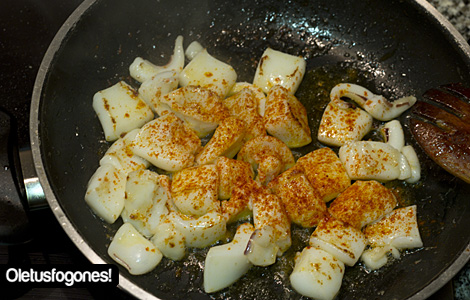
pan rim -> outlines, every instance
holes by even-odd
[[[39,112],[44,83],[55,56],[68,32],[74,27],[84,13],[100,0],[84,0],[67,19],[61,27],[50,44],[42,61],[36,78],[33,90],[31,103],[29,131],[31,142],[31,146],[34,164],[39,180],[51,209],[59,223],[69,237],[75,245],[92,264],[107,264],[91,247],[83,238],[66,215],[54,193],[46,174],[45,168],[40,149],[39,126]],[[451,23],[429,3],[425,0],[409,0],[408,2],[414,4],[420,9],[428,14],[430,18],[437,22],[442,31],[446,34],[447,38],[452,39],[454,43],[465,55],[470,65],[470,45]],[[421,290],[417,292],[408,299],[416,300],[421,299],[426,299],[440,289],[454,277],[470,259],[470,242],[461,253],[450,265],[445,271],[440,274]],[[137,285],[125,277],[120,272],[118,287],[124,291],[138,298],[153,299],[160,299]]]
[[[49,183],[41,155],[39,133],[39,110],[43,85],[51,64],[67,33],[73,28],[85,11],[86,11],[98,0],[86,0],[81,3],[67,19],[56,34],[48,48],[41,63],[35,82],[33,89],[30,113],[30,134],[31,144],[34,166],[47,201],[54,215],[65,232],[75,245],[90,262],[94,264],[107,264],[83,239],[83,238],[66,215],[54,193]],[[138,286],[119,273],[119,282],[118,287],[122,290],[140,299],[160,299]]]

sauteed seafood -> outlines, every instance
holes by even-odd
[[[312,137],[306,109],[294,95],[306,71],[306,61],[302,58],[268,48],[261,57],[252,83],[237,82],[236,69],[214,57],[196,41],[190,44],[184,53],[182,36],[176,39],[172,60],[165,66],[159,66],[139,57],[130,66],[130,74],[141,86],[136,90],[123,80],[95,94],[93,106],[103,127],[106,140],[113,143],[102,159],[90,182],[84,199],[98,217],[111,224],[121,217],[124,223],[116,233],[108,249],[109,256],[135,276],[153,271],[162,259],[185,260],[186,249],[210,247],[204,263],[204,291],[210,294],[230,286],[254,266],[270,266],[291,246],[291,224],[311,229],[311,236],[304,249],[297,254],[290,280],[292,286],[299,294],[316,299],[333,299],[340,289],[346,266],[354,266],[360,259],[369,269],[378,269],[386,263],[390,255],[397,257],[402,249],[422,247],[415,206],[399,207],[396,197],[383,183],[392,180],[405,180],[411,184],[420,180],[420,165],[413,148],[405,143],[403,130],[397,117],[417,101],[413,96],[390,101],[360,86],[349,83],[340,83],[333,88],[316,136],[325,145],[296,160],[291,150],[311,143]],[[385,122],[380,129],[383,141],[361,140],[372,130],[373,119]],[[238,224],[238,229],[230,242],[223,242],[228,224]]]

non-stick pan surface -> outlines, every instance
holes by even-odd
[[[104,141],[103,131],[91,105],[93,94],[123,79],[134,85],[127,68],[138,55],[158,64],[168,63],[176,36],[183,34],[185,47],[194,40],[200,42],[216,57],[233,65],[241,81],[251,81],[259,58],[266,47],[306,57],[309,71],[297,95],[307,108],[313,133],[327,99],[328,88],[341,81],[355,82],[392,99],[406,95],[420,96],[426,89],[450,82],[470,82],[470,62],[468,46],[425,1],[345,1],[341,0],[243,1],[214,0],[202,1],[177,0],[169,1],[145,0],[134,1],[120,0],[84,2],[59,32],[44,59],[34,90],[31,121],[32,146],[38,173],[52,209],[71,238],[93,263],[114,263],[107,255],[107,248],[121,221],[109,226],[94,215],[83,201],[87,182],[98,166],[99,159],[110,145]],[[360,265],[347,269],[338,299],[401,299],[427,297],[453,276],[468,258],[470,218],[469,185],[449,175],[432,163],[411,139],[406,128],[409,140],[418,151],[423,169],[423,177],[419,184],[411,188],[403,184],[392,184],[403,200],[403,205],[416,204],[424,248],[406,254],[399,260],[369,275]],[[121,283],[123,288],[140,297],[151,294],[164,299],[301,299],[290,287],[288,277],[292,267],[291,255],[303,247],[297,244],[275,266],[268,268],[253,268],[250,274],[222,292],[209,296],[202,292],[202,270],[205,251],[190,251],[189,257],[182,262],[163,261],[152,273],[140,276],[131,276],[121,268]],[[306,153],[318,147],[317,141],[295,153]],[[305,232],[301,231],[293,239],[305,239]],[[406,125],[406,115],[401,118]]]

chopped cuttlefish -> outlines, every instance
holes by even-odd
[[[338,100],[329,102],[322,116],[317,136],[319,141],[330,146],[341,146],[349,142],[361,140],[372,128],[373,120],[372,116],[363,110],[352,105],[345,101],[338,99]]]
[[[417,209],[416,205],[406,207],[398,208],[387,215],[378,221],[365,227],[363,231],[367,238],[370,249],[366,250],[361,258],[369,269],[377,269],[385,265],[388,260],[387,253],[392,252],[393,257],[399,257],[399,250],[408,249],[419,248],[423,246],[418,227],[417,218]]]
[[[141,169],[128,174],[126,185],[126,195],[124,208],[121,214],[123,221],[131,224],[143,235],[148,238],[152,237],[156,231],[156,227],[162,222],[169,211],[166,206],[167,202],[170,197],[169,183],[170,179],[165,175],[160,175],[147,169]]]
[[[181,119],[193,130],[197,133],[198,137],[204,137],[215,130],[219,123],[229,115],[227,108],[223,105],[222,100],[217,94],[208,89],[197,86],[189,85],[178,89],[160,97],[158,107],[155,109],[160,116],[166,111],[172,112]]]
[[[275,195],[270,193],[267,188],[258,184],[253,193],[252,198],[253,221],[255,229],[247,245],[245,253],[252,264],[259,266],[266,266],[274,264],[277,257],[283,254],[291,245],[291,230],[289,218],[285,211],[280,198]]]
[[[296,56],[292,55],[268,48],[264,52],[258,64],[253,81],[254,86],[261,88],[265,94],[274,86],[279,85],[287,89],[292,96],[296,92],[305,73],[306,67],[306,62],[304,58],[300,56]]]
[[[266,101],[266,96],[262,89],[253,85],[253,84],[246,82],[237,82],[232,88],[227,97],[230,97],[246,88],[252,91],[257,105],[257,111],[260,116],[264,116]]]
[[[153,244],[139,233],[130,223],[124,223],[118,230],[114,236],[112,241],[108,248],[108,253],[111,258],[128,270],[130,274],[139,275],[147,273],[154,269],[160,262],[163,256],[159,249]]]
[[[178,36],[175,40],[174,50],[170,60],[166,65],[162,66],[157,66],[152,63],[151,62],[140,57],[137,57],[129,67],[131,77],[138,81],[142,83],[146,81],[151,79],[156,75],[163,72],[170,71],[174,71],[178,73],[182,71],[184,66],[185,58],[183,44],[183,36]]]
[[[288,90],[280,86],[273,86],[267,94],[266,107],[265,113],[263,118],[265,127],[267,132],[281,140],[290,148],[296,148],[304,146],[308,144],[312,141],[310,128],[309,127],[306,109],[302,104],[295,96],[288,93]]]
[[[192,41],[188,46],[185,51],[185,55],[188,60],[190,61],[194,59],[198,53],[202,52],[204,49],[202,45],[198,42],[196,41]]]
[[[252,264],[244,254],[246,246],[254,230],[253,224],[248,223],[243,223],[238,227],[233,240],[229,243],[212,247],[207,254],[204,265],[204,291],[207,293],[215,292],[229,286],[235,282],[251,268]]]
[[[229,97],[223,100],[224,105],[228,108],[230,115],[231,115],[245,121],[246,125],[246,133],[244,139],[245,142],[257,136],[266,135],[266,131],[263,119],[258,112],[257,105],[254,92],[251,89],[245,88],[240,91]]]
[[[421,177],[420,161],[413,147],[406,144],[404,128],[396,118],[416,103],[415,96],[390,101],[358,85],[341,82],[333,88],[318,126],[317,140],[326,147],[312,145],[315,150],[297,151],[293,148],[311,147],[312,135],[310,127],[316,120],[308,118],[306,107],[294,96],[306,71],[306,60],[302,57],[267,48],[260,59],[252,82],[237,82],[237,73],[231,65],[213,56],[196,40],[184,49],[182,35],[175,38],[172,56],[166,65],[159,66],[141,57],[136,57],[129,67],[130,77],[140,85],[138,91],[123,81],[97,92],[93,98],[93,107],[103,128],[106,141],[114,142],[99,162],[99,167],[88,182],[85,200],[96,216],[111,224],[120,217],[123,224],[117,231],[108,248],[108,255],[133,275],[145,274],[153,270],[164,257],[183,267],[189,263],[181,260],[194,260],[203,268],[203,293],[218,297],[230,292],[231,287],[251,269],[270,268],[278,261],[285,272],[293,271],[289,276],[291,292],[299,297],[320,300],[332,300],[339,295],[346,267],[356,265],[360,259],[368,272],[382,267],[393,257],[400,258],[402,250],[423,247],[418,225],[416,205],[399,208],[395,190],[386,187],[391,180],[404,180],[408,183],[416,183]],[[193,255],[196,250],[190,248],[205,248],[205,262]],[[237,226],[236,234],[229,232]]]
[[[254,173],[250,164],[246,162],[239,160],[232,159],[222,156],[216,160],[216,165],[219,178],[218,198],[222,200],[230,199],[232,197],[232,193],[233,189],[237,186],[242,186],[250,183],[248,182],[253,179]]]
[[[218,200],[218,173],[215,165],[203,165],[199,166],[186,168],[175,173],[171,185],[171,191],[173,202],[181,213],[192,216],[199,217],[211,211],[220,212],[220,204]]]
[[[237,184],[232,188],[231,192],[231,196],[229,200],[225,200],[221,202],[221,208],[223,216],[227,224],[233,223],[242,220],[244,220],[252,216],[252,211],[250,205],[252,201],[253,193],[252,187],[256,186],[256,182],[252,179],[248,179],[242,184]]]
[[[209,141],[197,155],[196,158],[196,163],[201,165],[214,163],[217,158],[221,156],[232,158],[238,153],[243,144],[244,137],[246,132],[246,124],[244,121],[234,117],[229,117],[222,120]]]
[[[351,181],[341,161],[334,151],[329,148],[325,147],[308,153],[297,160],[296,166],[300,168],[306,176],[315,191],[323,201],[327,202],[334,199],[342,192],[351,185]]]
[[[211,245],[223,238],[226,232],[226,221],[220,213],[213,211],[199,217],[194,217],[183,214],[179,212],[171,212],[167,218],[184,237],[185,245],[188,247],[203,248]]]
[[[292,153],[285,143],[275,137],[265,135],[267,136],[259,136],[250,140],[244,144],[237,156],[237,159],[250,163],[255,171],[257,172],[256,180],[265,185],[266,185],[276,176],[294,165],[295,161]]]
[[[295,166],[282,173],[274,179],[267,186],[272,190],[274,194],[278,195],[282,201],[287,214],[292,222],[303,227],[308,228],[316,226],[327,214],[327,208],[325,203],[312,186],[306,176],[301,169]]]
[[[177,171],[194,164],[195,156],[201,146],[201,141],[194,132],[179,119],[174,114],[168,113],[145,124],[141,129],[133,141],[132,150],[136,155],[144,158],[157,167],[170,172]]]
[[[417,182],[420,178],[421,170],[419,160],[414,149],[411,145],[405,145],[405,139],[403,129],[400,122],[397,120],[393,120],[384,124],[380,129],[384,142],[392,146],[401,152],[403,156],[401,159],[401,174],[399,179],[405,179],[409,183],[413,183]]]
[[[382,142],[374,141],[355,141],[342,146],[339,151],[339,157],[343,164],[349,176],[353,180],[369,180],[388,181],[396,179],[405,179],[411,177],[411,169],[405,156],[391,145]]]
[[[345,264],[345,265],[352,266],[359,260],[367,244],[366,236],[362,232],[362,231],[354,227],[331,216],[327,216],[321,221],[312,234],[309,241],[309,245],[323,250],[329,253]]]
[[[146,81],[141,84],[138,90],[140,96],[149,106],[155,113],[158,113],[160,102],[160,97],[169,93],[177,89],[178,85],[178,73],[174,71],[167,71],[158,74],[154,76],[150,79]]]
[[[246,162],[225,157],[221,157],[217,160],[216,164],[219,174],[219,199],[221,199],[221,210],[227,224],[232,223],[251,216],[252,212],[250,206],[251,198],[256,188],[256,184],[253,179],[254,173],[250,164]]]
[[[331,91],[330,96],[331,101],[337,101],[344,97],[349,98],[354,101],[377,120],[384,121],[389,121],[399,116],[416,103],[416,98],[413,96],[404,97],[391,102],[381,95],[375,95],[370,91],[363,87],[355,84],[345,83],[337,84]]]
[[[235,83],[237,78],[237,74],[233,67],[217,59],[208,53],[206,49],[204,49],[196,54],[194,58],[186,65],[180,74],[179,79],[180,85],[184,87],[190,85],[200,86],[216,93],[220,97],[225,98]]]
[[[399,120],[393,120],[386,123],[380,128],[380,132],[385,143],[390,145],[399,151],[403,150],[402,149],[405,145],[405,139],[403,129]]]
[[[167,219],[166,219],[158,225],[155,229],[155,233],[151,239],[151,241],[161,252],[164,256],[172,260],[177,261],[183,259],[186,253],[186,249],[185,238],[183,234],[179,231],[178,231],[173,223]]]
[[[309,246],[304,248],[302,252],[295,257],[295,266],[293,271],[290,276],[290,282],[293,288],[299,293],[304,296],[319,300],[330,300],[334,299],[340,289],[345,270],[344,263],[339,260],[332,255],[325,251],[314,247]]]
[[[95,172],[89,180],[85,196],[85,200],[94,213],[108,223],[114,223],[121,213],[124,207],[125,199],[125,193],[126,179],[127,175],[122,172],[112,164],[102,164]]]
[[[420,180],[421,174],[421,169],[419,160],[416,153],[414,149],[411,145],[405,145],[405,139],[403,129],[400,122],[397,120],[393,120],[384,124],[380,129],[384,142],[390,145],[395,148],[401,152],[402,156],[400,160],[400,176],[397,178],[403,180],[404,178],[406,182],[410,183],[414,183]]]
[[[336,198],[331,204],[329,208],[329,213],[337,219],[349,224],[358,229],[379,219],[393,210],[397,205],[397,200],[392,192],[387,188],[377,181],[372,180],[370,181],[356,181]]]
[[[115,141],[106,152],[104,156],[100,159],[100,165],[111,164],[115,166],[119,171],[125,175],[131,172],[136,170],[148,168],[151,165],[148,161],[134,154],[132,150],[133,141],[137,135],[140,129],[134,129],[126,134],[121,138]]]
[[[421,168],[419,160],[417,155],[414,149],[411,145],[408,145],[403,147],[401,151],[403,155],[406,159],[409,164],[411,171],[411,175],[410,177],[405,179],[406,182],[411,183],[415,183],[419,181],[421,177]]]
[[[85,197],[87,203],[97,215],[109,223],[114,223],[121,213],[124,207],[125,189],[127,174],[133,171],[146,168],[151,164],[146,160],[132,153],[131,147],[134,139],[140,129],[134,129],[115,141],[100,160],[100,166],[89,180]]]
[[[366,249],[361,256],[361,260],[364,264],[368,270],[375,270],[380,268],[384,266],[389,260],[389,256],[390,256],[396,259],[400,258],[400,253],[398,249],[392,246],[380,246],[375,248]]]
[[[123,81],[121,81],[108,88],[95,93],[93,100],[93,107],[100,121],[107,141],[115,141],[124,134],[134,129],[139,128],[149,121],[153,119],[154,115],[150,107],[139,97],[137,92],[129,85]]]
[[[364,232],[368,240],[370,245],[374,247],[390,245],[395,247],[398,249],[405,249],[418,248],[423,246],[418,227],[417,218],[417,208],[416,204],[411,206],[397,208],[378,221],[365,227]]]

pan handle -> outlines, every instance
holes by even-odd
[[[19,155],[21,164],[22,173],[24,180],[24,184],[28,206],[30,211],[34,211],[40,209],[48,207],[48,204],[46,198],[35,169],[34,164],[31,148],[26,149],[20,149]]]
[[[25,243],[31,239],[28,207],[19,158],[17,135],[17,127],[15,119],[8,113],[0,109],[0,204],[0,244],[8,245]]]

